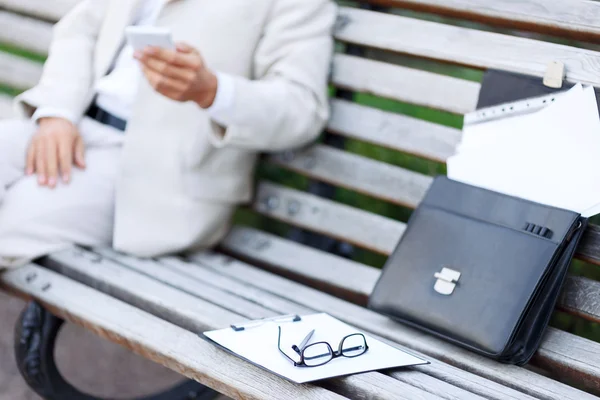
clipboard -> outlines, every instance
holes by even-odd
[[[303,316],[294,315],[282,316],[232,325],[224,329],[201,333],[200,337],[227,352],[277,376],[296,383],[307,383],[337,377],[378,370],[427,364],[429,362],[406,351],[385,343],[358,329],[344,323],[327,314],[322,313]],[[297,367],[279,351],[278,342],[279,325],[282,327],[282,349],[292,358],[300,358],[293,350],[293,345],[299,344],[311,329],[315,331],[311,339],[311,343],[326,341],[336,350],[341,339],[349,334],[360,333],[365,335],[369,349],[366,353],[355,358],[337,358],[326,364],[316,367]]]

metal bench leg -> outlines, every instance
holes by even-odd
[[[39,395],[46,400],[103,400],[81,392],[66,381],[59,372],[54,359],[54,349],[57,337],[64,321],[49,312],[36,302],[30,302],[23,311],[17,323],[15,334],[15,354],[19,370],[29,386]],[[137,400],[207,400],[217,397],[218,393],[209,388],[194,381],[186,381],[162,393]]]

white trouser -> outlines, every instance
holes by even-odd
[[[111,245],[113,233],[115,179],[119,170],[120,155],[123,133],[87,118],[81,122],[79,127],[86,146],[86,169],[82,171],[74,167],[70,184],[61,183],[54,189],[38,186],[37,176],[25,176],[25,157],[28,144],[37,127],[31,121],[15,120],[0,121],[0,269],[20,266],[40,256],[65,249],[75,244],[90,246]]]

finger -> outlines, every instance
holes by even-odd
[[[37,173],[38,177],[38,181],[39,185],[44,186],[47,184],[47,179],[46,156],[46,151],[45,149],[47,145],[45,139],[41,139],[37,141],[35,149],[35,164],[34,168]]]
[[[168,49],[152,47],[149,47],[144,50],[140,61],[144,61],[150,58],[157,59],[179,67],[188,68],[195,70],[199,69],[203,66],[202,60],[197,53],[182,53]]]
[[[195,73],[190,69],[183,68],[172,65],[162,60],[157,59],[153,58],[147,58],[142,62],[145,68],[147,68],[172,79],[187,82],[191,81],[195,77]]]
[[[32,140],[29,145],[26,156],[26,175],[31,176],[35,171],[35,165],[36,145],[36,141]]]
[[[160,93],[165,94],[172,91],[177,92],[183,92],[185,89],[185,84],[181,82],[162,75],[155,71],[144,67],[144,73],[153,88]]]
[[[78,136],[74,144],[74,159],[75,165],[82,169],[86,169],[85,156],[85,148],[83,140],[81,136]]]
[[[186,43],[182,42],[178,42],[176,45],[177,52],[178,51],[182,53],[192,53],[196,52],[196,49]]]
[[[53,139],[48,139],[46,142],[46,166],[48,177],[47,183],[50,188],[54,188],[56,186],[58,174],[58,143]]]
[[[63,138],[58,144],[58,161],[59,171],[62,177],[63,183],[70,183],[71,174],[73,159],[73,145],[71,139]]]

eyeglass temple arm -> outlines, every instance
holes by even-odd
[[[281,345],[281,328],[279,325],[278,329],[279,333],[278,334],[278,348],[281,354],[282,354],[292,362],[295,367],[302,365],[300,364],[302,363],[298,363],[290,357],[282,350]]]

